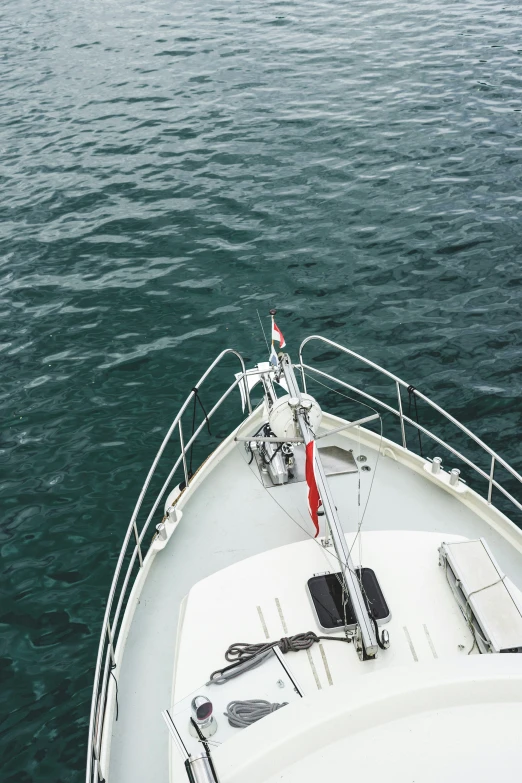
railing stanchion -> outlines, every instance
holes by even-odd
[[[242,361],[243,373],[243,381],[246,400],[247,400],[247,404],[249,415],[252,414],[252,408],[249,389],[248,384],[246,373],[246,369],[244,364]]]
[[[402,444],[405,449],[407,448],[407,444],[404,423],[400,386],[399,382],[396,382],[396,386],[398,402],[398,406],[400,415],[400,422],[402,438]]]
[[[490,472],[488,491],[488,504],[491,505],[492,498],[493,482],[495,466],[495,458],[496,457],[492,456]]]
[[[304,393],[307,393],[306,381],[304,369],[301,354],[300,357],[300,366],[302,381],[303,389]]]
[[[144,567],[143,566],[143,559],[141,549],[137,527],[136,520],[134,520],[133,525],[133,529],[136,542],[136,546],[137,548],[140,565],[140,568]]]
[[[182,429],[181,418],[178,423],[179,425],[179,433],[181,450],[183,463],[185,482],[185,486],[188,487],[189,479],[186,461],[186,457],[185,448]]]

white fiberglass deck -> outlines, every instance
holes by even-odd
[[[358,676],[390,667],[467,655],[473,644],[472,636],[447,584],[444,572],[438,565],[439,534],[407,531],[367,532],[364,542],[364,564],[376,572],[392,616],[385,626],[391,637],[391,648],[362,666],[353,645],[327,640],[313,646],[309,652],[288,653],[285,660],[305,694],[354,680]],[[207,681],[210,673],[222,664],[223,653],[232,642],[241,640],[262,641],[313,630],[319,633],[311,604],[306,592],[307,580],[316,573],[339,571],[331,548],[326,549],[311,540],[275,549],[240,562],[201,581],[190,591],[185,609],[177,660],[174,699],[178,702]],[[447,540],[462,540],[448,535]],[[352,544],[353,535],[347,538]]]
[[[279,710],[213,751],[213,757],[223,783],[312,783],[316,781],[370,777],[395,783],[482,783],[518,779],[522,756],[519,738],[522,719],[522,665],[519,655],[477,655],[385,670],[341,684]]]
[[[305,592],[305,576],[328,568],[315,566],[315,559],[325,555],[310,538],[313,530],[307,509],[305,484],[293,484],[265,490],[254,462],[250,467],[242,444],[227,441],[192,482],[183,500],[183,518],[165,548],[152,558],[125,645],[123,659],[117,670],[119,690],[119,719],[113,724],[108,783],[141,783],[145,780],[169,783],[169,737],[160,712],[171,705],[176,645],[180,644],[179,664],[184,672],[177,685],[179,697],[198,685],[204,672],[220,667],[224,659],[216,655],[234,641],[264,641],[257,606],[266,606],[268,634],[275,639],[285,632],[274,599],[279,597],[289,634],[316,629]],[[472,493],[449,490],[423,470],[424,461],[386,441],[375,472],[379,437],[362,431],[357,435],[339,434],[323,441],[365,454],[370,471],[332,477],[330,483],[346,533],[354,532],[374,481],[363,525],[362,564],[374,565],[392,612],[391,647],[374,662],[359,663],[352,645],[324,642],[333,684],[348,673],[370,675],[377,669],[421,663],[426,659],[436,663],[429,641],[430,637],[438,658],[459,654],[458,644],[470,645],[470,635],[438,568],[437,546],[448,536],[485,537],[502,569],[522,589],[522,535],[512,524]],[[227,610],[224,606],[219,637],[203,656],[191,633],[177,641],[177,628],[181,603],[194,585],[209,575],[276,547],[285,547],[266,568],[266,578],[278,583],[279,595],[268,585],[266,595],[245,591],[253,617],[244,625],[244,639],[238,639],[238,626],[226,622]],[[317,687],[317,676],[322,690],[330,686],[320,649],[311,650],[315,675],[306,652],[291,656],[290,667],[298,665],[305,689]],[[183,628],[197,627],[204,638],[206,619],[201,607],[193,614],[189,607],[201,584],[187,600]],[[410,578],[412,602],[416,605],[418,589],[433,606],[420,613],[399,596]],[[402,572],[400,592],[393,583],[393,567],[405,569],[408,552],[417,549],[420,558],[407,576]],[[428,535],[418,537],[403,535],[379,537],[375,531],[418,531]],[[432,552],[433,574],[424,584],[419,562],[427,563]],[[325,415],[323,425],[331,430],[340,421]],[[254,432],[259,424],[259,414],[254,414],[247,431]],[[275,562],[288,569],[285,583]],[[446,604],[442,624],[438,615],[441,600]],[[357,504],[358,474],[361,480],[361,505]],[[234,568],[246,570],[240,582],[248,576],[248,563]],[[217,618],[219,605],[210,612]],[[352,553],[357,560],[358,545]]]

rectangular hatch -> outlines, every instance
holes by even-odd
[[[319,626],[326,632],[334,632],[346,627],[353,630],[356,626],[356,618],[349,598],[344,594],[344,608],[343,604],[342,573],[327,573],[314,576],[307,583],[309,593]],[[390,612],[374,571],[366,566],[361,569],[356,568],[355,572],[361,584],[367,607],[372,617],[380,624],[388,622],[390,618]]]
[[[522,615],[520,601],[517,597],[514,586],[501,570],[493,557],[485,540],[481,539],[442,544],[439,550],[440,562],[446,569],[446,575],[451,588],[481,652],[522,652]]]

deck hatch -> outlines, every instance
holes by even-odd
[[[481,539],[442,544],[439,550],[440,562],[445,568],[448,582],[473,634],[475,641],[481,652],[522,652],[522,611],[514,593],[513,586],[500,569],[489,549],[485,540]]]
[[[328,573],[315,576],[308,580],[307,585],[319,626],[326,632],[333,632],[345,626],[345,612],[343,608],[342,581],[340,573]],[[379,624],[387,622],[390,618],[390,612],[375,573],[371,568],[356,569],[357,578],[362,579],[363,596],[365,596],[368,609]],[[356,618],[348,598],[346,606],[346,627],[351,628],[356,628]]]

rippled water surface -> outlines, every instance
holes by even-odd
[[[520,469],[521,192],[522,20],[519,2],[464,1],[238,2],[5,0],[0,8],[1,354],[1,651],[2,779],[6,781],[82,781],[89,705],[98,635],[116,555],[141,482],[163,434],[183,398],[212,358],[230,344],[252,359],[266,358],[256,313],[275,305],[291,353],[306,334],[319,332],[359,350],[434,396]],[[230,407],[213,436],[218,439],[237,418]],[[217,377],[219,390],[237,367],[230,362]]]

